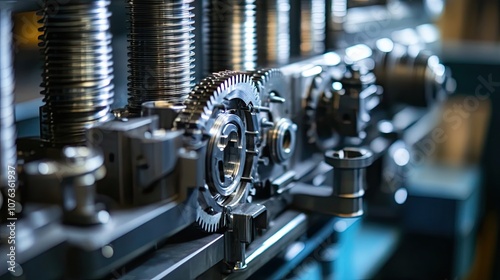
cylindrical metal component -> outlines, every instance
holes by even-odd
[[[366,168],[373,162],[373,155],[369,150],[361,148],[346,148],[336,151],[328,151],[325,155],[325,162],[333,167],[333,190],[332,195],[335,199],[337,215],[343,217],[356,217],[363,214],[362,198],[366,187]]]
[[[128,0],[129,26],[129,67],[128,88],[129,96],[128,109],[131,114],[140,115],[142,103],[148,101],[168,101],[172,103],[181,103],[187,98],[194,83],[195,76],[194,69],[194,17],[191,4],[194,0],[144,0],[138,1]]]
[[[325,51],[326,23],[326,0],[301,0],[301,32],[300,36],[301,38],[300,47],[301,55],[313,55],[322,53]]]
[[[296,142],[296,138],[297,126],[292,121],[287,118],[282,118],[275,126],[269,133],[268,143],[273,161],[278,163],[282,163],[287,160],[292,156],[295,149]]]
[[[16,167],[16,134],[14,108],[14,80],[12,44],[12,30],[11,11],[7,2],[4,1],[0,3],[0,169],[0,187],[8,186],[8,176],[9,170],[9,166]],[[2,204],[0,199],[0,205]]]
[[[259,67],[267,67],[277,65],[282,65],[288,62],[290,55],[290,5],[289,0],[257,0],[257,26],[258,60]]]
[[[113,102],[114,93],[112,51],[109,18],[111,14],[108,10],[109,0],[73,0],[58,4],[57,12],[53,9],[52,1],[47,1],[41,13],[43,17],[40,23],[43,23],[40,47],[44,57],[43,78],[42,85],[45,105],[40,108],[41,118],[41,137],[54,145],[80,145],[86,142],[85,131],[97,123],[106,121],[112,118],[110,107]]]
[[[207,13],[207,21],[209,48],[208,53],[207,74],[225,70],[232,70],[237,71],[252,70],[256,69],[257,57],[256,14],[256,9],[255,0],[210,0]]]
[[[384,103],[388,105],[399,103],[415,106],[427,107],[446,98],[447,94],[455,90],[455,81],[451,76],[451,72],[442,64],[437,56],[425,50],[414,50],[402,45],[393,43],[390,39],[385,38],[377,41],[374,52],[375,62],[375,67],[374,72],[377,78],[377,83],[381,85],[384,89]]]
[[[24,165],[25,179],[26,188],[25,197],[27,201],[46,203],[56,203],[61,204],[63,212],[63,219],[65,223],[77,225],[90,225],[107,223],[109,219],[109,213],[103,209],[103,205],[96,203],[96,189],[95,182],[103,178],[106,174],[106,170],[103,165],[104,160],[101,152],[95,149],[83,146],[77,147],[65,146],[62,151],[61,156],[53,158],[30,162]]]
[[[168,130],[173,128],[173,124],[178,115],[181,110],[185,108],[185,106],[181,104],[174,104],[169,102],[163,101],[150,101],[142,103],[142,116],[149,116],[158,115],[159,119],[159,124],[160,128]]]

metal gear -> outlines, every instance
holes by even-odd
[[[261,121],[261,139],[260,154],[261,161],[265,166],[271,161],[274,163],[281,163],[287,159],[294,150],[296,125],[290,121],[289,116],[291,108],[290,103],[290,90],[284,76],[280,70],[271,68],[272,69],[263,69],[251,72],[252,78],[257,87],[261,101],[261,106],[266,109],[260,113]]]
[[[257,164],[259,128],[259,117],[260,99],[251,77],[245,74],[231,71],[216,72],[204,79],[194,88],[184,103],[186,107],[179,114],[175,122],[176,129],[185,129],[188,145],[198,147],[203,141],[204,136],[209,136],[206,159],[206,185],[200,189],[199,202],[199,208],[197,212],[197,223],[204,231],[213,232],[226,225],[223,215],[224,208],[233,206],[245,200],[253,180],[252,175]]]
[[[307,128],[306,135],[308,144],[312,144],[321,150],[324,151],[331,149],[337,145],[340,140],[338,133],[331,128],[325,129],[320,125],[320,120],[324,120],[325,116],[324,108],[321,106],[323,99],[329,99],[330,90],[333,80],[329,73],[323,72],[314,77],[308,90],[305,100],[305,106],[304,110],[305,114],[305,125]]]

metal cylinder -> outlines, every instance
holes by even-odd
[[[282,65],[288,62],[290,55],[290,5],[289,0],[257,0],[257,22],[258,62],[259,66],[266,67],[277,65]]]
[[[111,14],[108,10],[109,0],[71,0],[59,5],[57,11],[53,9],[52,1],[46,1],[41,13],[43,26],[40,30],[44,33],[40,36],[41,53],[44,57],[42,91],[44,104],[40,109],[40,115],[41,137],[54,145],[80,145],[86,142],[86,130],[97,123],[106,121],[112,118],[110,107],[113,102],[114,93],[112,51],[109,18]]]
[[[173,103],[181,103],[186,99],[194,85],[195,74],[194,69],[194,16],[192,12],[192,0],[144,0],[138,1],[128,0],[129,26],[130,33],[129,38],[129,69],[128,86],[129,96],[128,109],[131,114],[140,115],[142,103],[148,101],[167,101]]]
[[[377,83],[384,88],[384,104],[391,105],[398,103],[422,107],[428,107],[445,99],[447,95],[455,90],[456,83],[451,75],[451,71],[442,64],[437,56],[426,50],[419,50],[415,51],[410,48],[393,42],[390,39],[384,38],[377,41],[374,51],[375,65],[374,72],[377,78]]]
[[[306,55],[304,56],[319,54],[323,53],[325,51],[326,25],[326,0],[301,0],[301,15],[300,51],[301,55]]]
[[[366,187],[366,169],[373,161],[373,155],[369,150],[361,148],[346,148],[336,151],[328,151],[325,155],[325,162],[333,167],[333,189],[332,196],[335,200],[337,216],[345,217],[357,217],[363,214],[363,198]]]
[[[11,10],[8,2],[0,2],[0,169],[0,187],[5,187],[8,183],[8,174],[9,166],[15,167],[16,163],[16,134],[14,108],[14,80],[12,44],[12,29]],[[2,204],[0,199],[0,205]]]
[[[237,71],[252,70],[256,69],[257,57],[256,11],[255,0],[210,0],[207,10],[207,28],[209,33],[208,38],[209,45],[208,56],[209,61],[206,70],[206,74],[226,70],[232,70]]]

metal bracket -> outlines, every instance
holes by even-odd
[[[244,269],[247,267],[246,260],[246,246],[252,242],[255,238],[258,230],[267,228],[267,211],[264,205],[244,203],[246,204],[241,204],[232,209],[226,207],[226,215],[229,220],[229,228],[225,235],[225,263],[227,263],[231,271],[235,271]]]

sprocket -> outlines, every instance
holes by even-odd
[[[194,88],[185,102],[185,108],[180,113],[175,122],[175,127],[186,131],[188,145],[195,147],[200,146],[205,135],[209,138],[206,151],[205,186],[200,189],[197,223],[207,232],[214,232],[225,225],[225,220],[222,214],[225,207],[231,207],[246,200],[253,181],[252,175],[256,167],[258,158],[259,116],[257,112],[260,105],[260,99],[255,85],[250,76],[245,74],[231,71],[216,72],[204,79]]]

